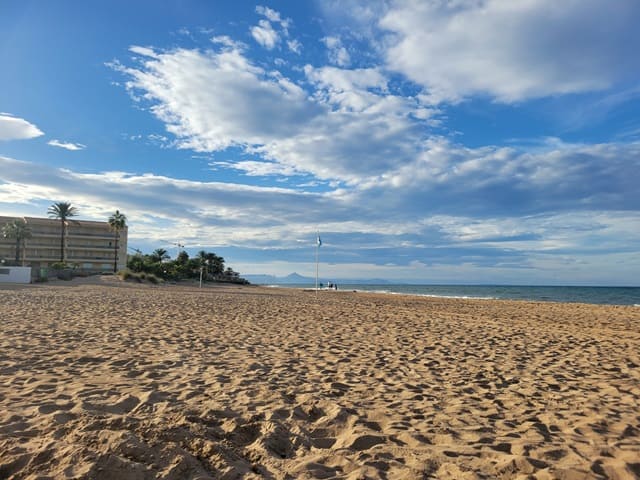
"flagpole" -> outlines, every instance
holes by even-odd
[[[320,242],[319,231],[317,232],[316,251],[316,271],[315,284],[316,296],[317,298],[318,290],[318,276],[319,266],[318,268],[319,262],[319,252]]]

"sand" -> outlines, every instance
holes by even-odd
[[[353,479],[627,479],[640,478],[640,308],[632,307],[424,298],[344,292],[309,292],[251,287],[196,288],[121,284],[114,279],[97,284],[58,284],[0,289],[0,479]]]

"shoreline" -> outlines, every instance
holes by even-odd
[[[640,287],[617,287],[595,286],[582,287],[578,286],[528,286],[506,285],[436,285],[402,284],[381,285],[373,284],[341,284],[341,288],[336,291],[360,293],[374,293],[386,295],[404,295],[417,297],[474,300],[498,300],[570,304],[577,303],[592,305],[631,306],[640,307]],[[607,291],[616,290],[634,290],[635,296],[629,296],[622,301],[614,301],[610,299],[596,298],[587,299],[582,295],[573,294],[572,298],[553,298],[548,295],[523,294],[515,296],[508,291],[494,294],[495,295],[440,293],[425,293],[440,289],[451,291],[463,289],[490,290],[530,290],[534,292],[541,289],[551,290],[550,295],[563,289]],[[282,288],[315,292],[316,288],[305,286],[280,284],[256,285],[268,288]],[[331,289],[321,288],[317,291],[334,291]],[[415,290],[424,290],[424,292],[419,292]]]
[[[105,280],[102,284],[43,284],[17,290],[0,289],[4,315],[0,339],[0,478],[154,479],[315,478],[353,479],[494,478],[633,478],[640,474],[640,312],[634,307],[482,300],[461,300],[339,291],[337,295],[253,286],[154,286]]]
[[[317,293],[354,293],[441,299],[480,301],[508,301],[539,303],[599,305],[615,307],[640,307],[640,297],[637,303],[618,303],[592,302],[577,300],[564,300],[540,298],[457,295],[409,292],[405,291],[393,291],[389,289],[394,287],[453,288],[478,288],[536,289],[540,288],[563,289],[631,289],[640,291],[640,287],[576,286],[530,286],[508,285],[456,285],[400,284],[381,285],[367,284],[342,284],[341,288],[337,290],[325,288],[319,288]],[[97,275],[86,277],[75,277],[71,280],[53,279],[47,282],[26,284],[20,284],[0,283],[0,290],[14,290],[24,288],[34,288],[50,286],[61,287],[69,287],[82,285],[125,286],[141,286],[145,288],[191,288],[199,289],[199,282],[195,281],[171,282],[158,283],[126,281],[115,275]],[[202,289],[219,288],[236,288],[234,287],[273,289],[282,289],[288,291],[301,291],[315,294],[316,290],[313,286],[290,284],[238,284],[223,282],[207,282],[202,285]],[[363,286],[383,287],[374,289],[358,288]]]

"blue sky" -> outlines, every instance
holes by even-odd
[[[103,220],[117,208],[129,217],[129,245],[147,252],[162,246],[175,255],[174,243],[183,243],[191,254],[203,249],[223,255],[229,265],[244,274],[315,274],[315,231],[322,232],[321,275],[329,279],[372,278],[431,283],[478,283],[640,285],[640,58],[635,51],[640,43],[640,3],[635,0],[521,0],[324,1],[293,2],[151,1],[119,2],[0,0],[0,214],[42,216],[53,201],[70,201],[80,209],[80,218]]]

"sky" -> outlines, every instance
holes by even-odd
[[[202,249],[215,252],[240,274],[315,275],[316,235],[320,232],[319,275],[329,280],[373,278],[416,283],[555,285],[640,285],[640,54],[640,3],[636,0],[391,0],[261,1],[155,0],[92,2],[81,0],[0,0],[0,215],[43,216],[53,202],[68,201],[79,209],[79,219],[104,221],[117,209],[128,217],[130,253],[165,248],[174,257],[181,243],[191,255]]]

